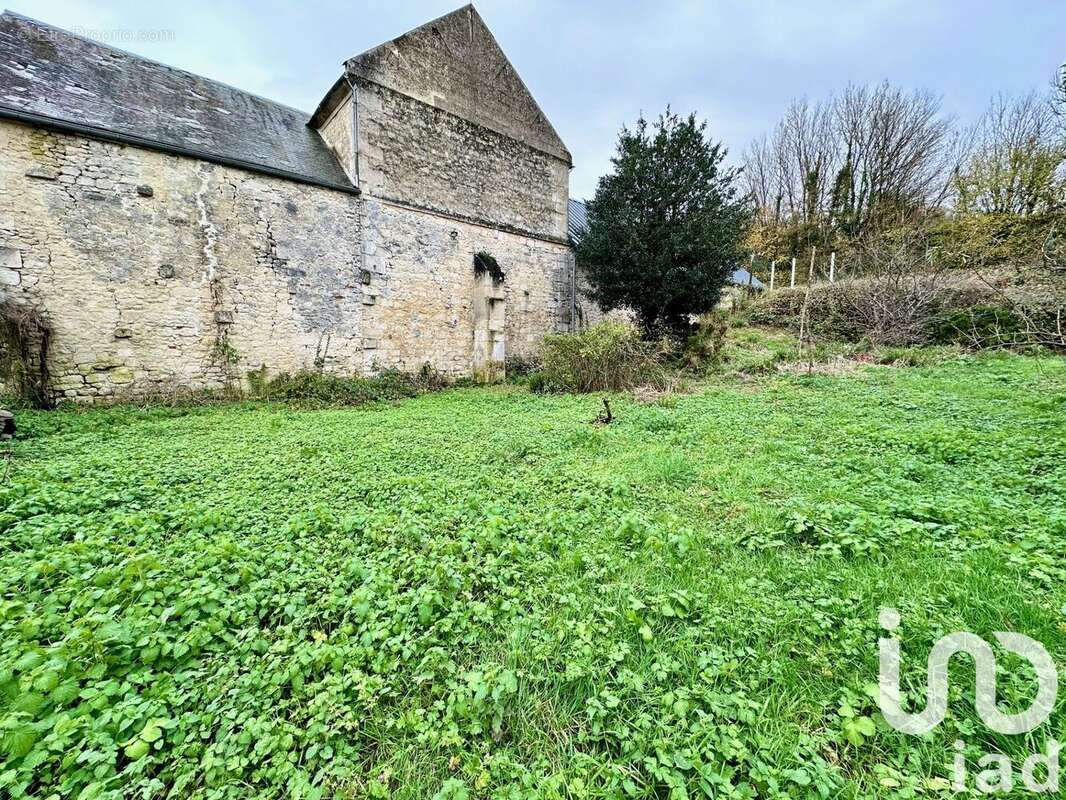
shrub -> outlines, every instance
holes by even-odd
[[[416,379],[418,386],[424,391],[438,391],[455,385],[455,383],[451,378],[435,369],[426,361],[422,366],[417,374]],[[387,372],[378,377],[398,376],[411,377],[398,372]]]
[[[13,395],[16,402],[40,409],[51,408],[53,404],[49,388],[48,353],[51,336],[51,328],[41,313],[32,307],[5,300],[0,302],[0,384]]]
[[[812,332],[821,337],[856,342],[864,339],[874,344],[894,346],[921,344],[936,340],[936,320],[945,313],[990,303],[996,298],[993,288],[974,285],[953,285],[938,281],[934,275],[911,275],[900,278],[872,277],[813,286],[810,291],[807,313]],[[805,288],[771,291],[758,299],[747,315],[751,322],[798,329]]]
[[[505,372],[508,378],[518,378],[528,376],[539,370],[540,366],[540,359],[534,356],[512,355],[508,355],[505,361]]]
[[[935,260],[936,248],[932,245],[928,232],[920,227],[902,227],[870,233],[855,241],[848,256],[848,269],[854,277],[850,280],[769,294],[754,320],[770,321],[761,316],[766,310],[778,325],[787,317],[787,324],[801,328],[801,332],[853,341],[863,339],[875,345],[905,345],[926,343],[930,340],[933,320],[942,312],[990,302],[997,289],[988,282],[949,275],[944,262]]]
[[[728,316],[719,312],[712,312],[701,317],[697,329],[686,341],[682,355],[683,361],[690,369],[699,370],[718,366],[721,362],[729,328]]]
[[[537,371],[530,374],[526,379],[528,385],[531,392],[536,393],[547,393],[552,391],[551,385],[545,373],[541,371]]]
[[[1055,228],[1061,229],[1066,218],[1062,212],[1025,216],[1006,214],[956,214],[938,219],[931,224],[929,245],[938,259],[954,267],[1017,267],[1032,263],[1042,264],[1045,247],[1055,238]]]
[[[950,310],[939,315],[930,324],[931,338],[938,343],[951,344],[959,344],[978,348],[1004,346],[1018,343],[1024,336],[1024,322],[1012,309],[1000,306],[986,305],[980,305],[968,308]]]
[[[827,285],[811,287],[808,309],[808,318],[816,333],[824,336],[852,341],[862,337],[862,332],[853,321],[849,321],[843,311],[839,291]],[[765,292],[748,310],[746,316],[751,323],[798,329],[805,291],[802,287]],[[843,286],[834,283],[833,287]]]
[[[741,241],[750,218],[749,204],[741,195],[740,170],[725,166],[726,149],[707,134],[706,123],[697,122],[695,115],[682,118],[668,110],[649,126],[641,116],[634,128],[621,129],[611,172],[600,180],[594,198],[587,205],[588,227],[577,244],[577,260],[588,283],[588,297],[606,311],[629,308],[645,331],[651,333],[664,328],[677,332],[687,332],[689,317],[715,308],[734,265],[743,257]]]
[[[876,355],[876,362],[880,364],[907,367],[928,367],[944,363],[958,357],[960,353],[959,349],[947,347],[912,346],[910,347],[890,347],[881,349]]]
[[[443,377],[431,369],[424,368],[419,374],[410,374],[397,371],[387,371],[373,377],[342,376],[312,371],[279,374],[268,380],[261,371],[248,374],[252,397],[258,399],[340,406],[362,405],[379,401],[396,400],[413,397],[427,391],[435,391],[447,385]]]
[[[876,345],[905,346],[935,343],[963,345],[972,348],[1038,345],[1062,349],[1066,344],[1066,299],[1053,288],[1043,288],[1039,294],[1029,288],[1023,297],[1013,286],[1003,289],[981,284],[937,282],[932,275],[909,277],[910,284],[896,284],[874,277],[811,287],[807,318],[814,335],[851,342],[865,340]],[[798,329],[805,289],[797,288],[765,293],[745,315],[749,322]]]
[[[549,336],[544,341],[541,376],[536,379],[541,390],[579,392],[628,390],[641,385],[667,386],[669,379],[666,360],[668,346],[663,342],[650,342],[642,339],[639,331],[630,324],[612,321],[604,321],[580,333]]]

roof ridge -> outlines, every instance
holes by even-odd
[[[83,41],[100,48],[111,51],[179,73],[212,83],[254,98],[269,104],[295,112],[305,117],[309,120],[311,116],[309,112],[222,81],[133,52],[51,24],[9,9],[5,9],[0,16],[8,16]]]

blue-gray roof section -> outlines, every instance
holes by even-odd
[[[0,17],[0,116],[58,130],[159,150],[351,192],[357,191],[318,132],[309,126],[306,113],[208,79],[100,43],[5,10]]]
[[[753,288],[762,290],[766,288],[765,284],[746,269],[739,268],[734,270],[731,274],[729,282],[735,285],[742,286],[750,286]]]
[[[576,244],[587,230],[588,226],[587,207],[583,201],[573,199],[569,199],[568,206],[568,229],[569,237],[572,243]]]

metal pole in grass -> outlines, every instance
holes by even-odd
[[[769,288],[771,291],[774,289],[775,279],[776,264],[776,260],[772,260],[771,264],[770,279]]]
[[[795,288],[796,263],[796,258],[794,255],[791,260],[790,286],[790,288]]]
[[[835,251],[832,251],[830,259],[829,276],[829,282],[834,284],[835,278]]]

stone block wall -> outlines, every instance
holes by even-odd
[[[570,154],[516,71],[473,6],[466,6],[349,60],[347,66],[351,74],[432,106],[443,109],[484,129],[489,129],[557,157],[570,166]]]
[[[319,134],[333,153],[353,185],[357,183],[356,157],[354,141],[352,103],[344,102],[337,106],[318,130]]]
[[[174,389],[217,387],[265,364],[271,372],[323,366],[337,371],[358,372],[364,364],[361,210],[357,196],[144,149],[98,141],[4,121],[0,129],[0,295],[33,304],[45,312],[53,328],[51,372],[60,397],[84,402]]]
[[[353,100],[350,91],[324,121],[319,131],[341,159],[351,150],[351,138],[357,138],[358,177],[363,196],[363,262],[370,280],[364,309],[365,369],[388,367],[414,371],[427,363],[448,375],[470,375],[475,361],[475,335],[483,311],[473,269],[474,255],[482,250],[494,256],[507,276],[501,287],[504,349],[508,357],[535,357],[546,334],[570,330],[575,260],[566,238],[569,160],[456,113],[363,78],[354,77],[358,136],[352,137]]]
[[[310,144],[336,170],[314,136],[320,136],[360,193],[316,186],[144,147],[120,144],[11,121],[0,121],[0,298],[32,305],[44,313],[52,328],[49,366],[59,398],[94,403],[124,396],[233,385],[264,366],[268,373],[316,368],[344,374],[430,366],[453,375],[469,375],[488,361],[493,372],[500,355],[533,357],[545,334],[571,329],[574,312],[574,260],[567,239],[569,152],[476,12],[469,5],[347,61],[345,71],[293,143]],[[491,253],[507,275],[502,286],[475,285],[474,254]],[[213,160],[262,139],[262,132],[228,124]],[[242,113],[254,121],[261,102],[227,89],[235,110],[211,107],[211,113]],[[207,147],[219,144],[183,116],[181,141]],[[73,109],[69,120],[97,119],[91,110]],[[285,152],[272,152],[274,160],[289,164]],[[143,116],[148,103],[128,111]],[[289,123],[302,118],[285,109]]]
[[[359,185],[365,194],[545,238],[566,242],[569,162],[446,111],[377,84],[359,81],[357,103],[359,118]],[[340,118],[350,118],[350,111],[341,110]],[[350,109],[350,97],[341,108]]]
[[[568,246],[418,211],[381,200],[365,198],[365,263],[370,273],[373,304],[364,308],[364,331],[372,348],[366,351],[366,367],[387,366],[413,371],[426,362],[443,372],[454,375],[470,375],[473,353],[475,278],[472,257],[481,250],[495,257],[506,276],[502,286],[506,303],[505,332],[507,356],[535,356],[545,334],[569,330],[573,256]]]
[[[568,245],[369,197],[365,198],[176,156],[3,122],[0,130],[0,296],[32,304],[45,312],[53,328],[51,373],[58,398],[90,403],[186,388],[218,388],[264,366],[270,374],[318,367],[346,375],[392,368],[414,371],[426,364],[454,376],[471,375],[473,352],[474,253],[490,252],[505,270],[505,337],[508,356],[534,356],[545,334],[569,330],[574,259]]]

